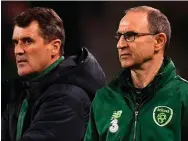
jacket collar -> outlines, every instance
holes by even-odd
[[[174,64],[170,58],[168,57],[164,57],[163,63],[157,74],[151,83],[141,90],[145,94],[153,94],[158,90],[165,85],[176,76],[176,69]],[[119,87],[125,91],[134,90],[134,87],[131,80],[130,75],[130,70],[128,69],[122,69],[122,70],[116,78],[116,79],[113,80],[112,83],[109,84],[109,86],[113,88],[118,87]]]
[[[39,73],[36,73],[25,76],[26,79],[30,81],[34,80],[38,80],[37,79],[42,77],[49,73],[51,71],[64,60],[64,56],[62,56],[53,63],[45,69]]]
[[[43,91],[43,88],[48,84],[46,84],[49,78],[49,76],[51,76],[56,69],[55,69],[64,59],[64,57],[62,56],[47,68],[38,74],[32,74],[28,76],[22,77],[20,80],[21,86],[23,90],[24,88],[25,92],[27,99],[28,99],[32,100],[36,98],[40,95],[41,91]]]

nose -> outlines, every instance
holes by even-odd
[[[14,53],[15,51],[15,55],[19,55],[24,54],[24,50],[22,46],[21,46],[19,42],[16,46],[15,44]]]
[[[117,49],[121,49],[127,47],[128,46],[127,41],[123,38],[125,37],[121,36],[117,44]]]

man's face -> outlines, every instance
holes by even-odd
[[[125,37],[121,36],[117,44],[119,59],[123,68],[133,67],[142,65],[145,62],[151,59],[154,55],[154,43],[153,36],[149,35],[145,35],[147,36],[136,36],[134,41],[130,42],[128,42],[123,38]],[[133,31],[139,33],[150,33],[148,27],[147,14],[142,12],[129,12],[121,19],[118,30],[117,32],[122,34],[127,32],[129,31]]]
[[[23,28],[21,27],[15,26],[13,31],[13,35],[12,39],[15,47],[14,51],[15,51],[16,62],[18,71],[18,74],[21,76],[27,75],[33,73],[38,73],[45,69],[46,68],[51,64],[53,63],[52,60],[51,50],[52,46],[50,43],[46,43],[44,39],[41,37],[40,32],[40,28],[37,22],[35,21],[34,21],[30,23],[29,26]]]

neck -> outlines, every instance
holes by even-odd
[[[158,72],[163,62],[163,56],[159,56],[157,57],[157,56],[153,58],[153,59],[146,62],[139,67],[131,69],[131,76],[134,87],[139,88],[143,88],[147,86],[154,78],[155,76]]]

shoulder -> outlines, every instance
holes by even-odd
[[[181,94],[181,98],[184,103],[187,103],[188,101],[188,81],[184,79],[179,76],[176,76],[175,79],[177,83],[176,82],[177,86],[176,87],[180,94]]]
[[[111,87],[108,85],[104,87],[103,87],[96,92],[96,95],[93,102],[93,105],[99,105],[99,104],[103,105],[111,101],[115,101],[119,99],[121,96],[120,91],[119,93],[118,89],[115,89]]]
[[[181,82],[186,84],[187,86],[188,84],[188,80],[187,80],[183,78],[178,75],[174,78],[177,80]]]
[[[105,96],[104,97],[110,94],[110,93],[113,94],[114,94],[115,90],[114,92],[114,88],[113,90],[108,84],[107,86],[103,87],[98,90],[97,90],[96,94],[98,94],[96,96],[101,97]]]
[[[88,96],[85,90],[82,88],[73,84],[65,83],[55,83],[57,84],[53,84],[48,87],[45,91],[45,93],[49,93],[46,95],[50,96],[54,96],[54,94],[59,96],[60,97],[66,97],[64,96],[70,97],[74,99],[78,99],[87,98]]]
[[[59,103],[61,105],[66,105],[70,107],[70,108],[76,110],[74,111],[78,111],[79,108],[80,110],[83,106],[84,105],[88,103],[89,106],[91,102],[87,94],[84,89],[81,88],[77,86],[72,84],[62,83],[57,83],[59,84],[54,84],[50,86],[45,90],[45,94],[40,99],[40,103],[43,104],[45,103],[49,105],[57,104]]]
[[[177,82],[179,88],[183,91],[184,91],[188,92],[188,81],[177,75],[175,78],[175,79]]]

